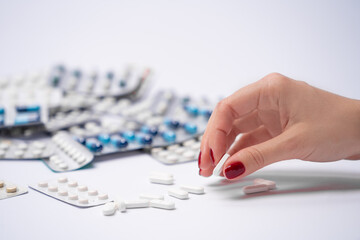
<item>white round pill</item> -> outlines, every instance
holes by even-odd
[[[52,155],[52,157],[51,155],[49,159],[50,161],[55,163],[55,161],[60,159],[61,158],[57,155]]]
[[[164,149],[160,148],[154,148],[152,149],[151,150],[151,154],[157,154]]]
[[[88,193],[89,196],[94,196],[98,195],[98,191],[96,190],[89,190]]]
[[[19,158],[23,157],[24,153],[24,151],[20,150],[18,150],[14,152],[14,156]]]
[[[181,147],[177,149],[174,151],[174,153],[179,154],[181,154],[185,152],[186,150],[186,148],[185,147]]]
[[[58,182],[61,183],[66,183],[68,181],[67,177],[60,177],[59,179],[58,177]]]
[[[77,201],[81,204],[88,204],[89,202],[87,198],[81,198]]]
[[[114,215],[115,212],[117,207],[115,203],[113,202],[109,202],[105,204],[102,209],[103,213],[105,216],[109,216]]]
[[[173,144],[175,145],[168,146],[167,149],[171,151],[173,151],[179,148],[180,146],[177,144]]]
[[[0,149],[7,150],[9,148],[9,144],[5,143],[0,143]]]
[[[193,151],[189,150],[183,153],[183,158],[184,156],[187,160],[191,160],[195,158],[195,153]]]
[[[61,196],[67,196],[68,194],[68,192],[64,189],[62,189],[58,191],[58,195]]]
[[[195,140],[193,139],[191,139],[186,141],[182,144],[187,147],[188,147],[195,143]]]
[[[6,152],[4,150],[0,150],[0,158],[3,158],[5,156]]]
[[[32,154],[34,157],[40,157],[43,152],[42,150],[38,149],[37,149],[33,151]]]
[[[98,199],[101,200],[107,200],[108,199],[108,195],[106,194],[99,194]]]
[[[171,154],[167,156],[166,155],[166,160],[172,163],[174,163],[178,160],[179,156],[175,154]]]
[[[78,195],[74,193],[69,193],[69,198],[68,196],[69,200],[78,200]]]
[[[58,187],[54,185],[50,185],[49,187],[48,185],[48,191],[53,192],[57,192],[58,191]]]
[[[46,144],[40,141],[35,141],[33,144],[35,148],[42,149],[44,149],[46,146]]]
[[[160,157],[167,157],[165,156],[169,155],[170,152],[166,150],[164,150],[158,153],[159,158]]]
[[[28,148],[28,144],[24,143],[19,143],[17,146],[18,149],[24,150]]]
[[[48,187],[48,183],[46,182],[39,182],[38,185],[40,187]]]
[[[62,163],[58,164],[59,168],[63,170],[64,170],[68,168],[68,165],[65,163]]]
[[[78,191],[83,192],[87,191],[88,189],[88,187],[83,185],[81,185],[78,187]]]
[[[200,149],[201,143],[200,142],[197,142],[193,143],[190,147],[191,149],[196,150]]]
[[[69,181],[68,184],[69,187],[77,187],[78,185],[79,184],[75,181]]]
[[[83,155],[80,156],[75,159],[78,164],[81,164],[85,162],[86,160],[85,156]]]

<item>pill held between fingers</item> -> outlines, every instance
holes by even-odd
[[[220,176],[220,175],[222,171],[223,166],[226,161],[230,156],[230,155],[226,153],[221,159],[216,166],[213,171],[213,175],[216,176]]]
[[[187,191],[180,189],[175,188],[171,188],[168,190],[168,194],[173,197],[184,200],[184,199],[188,199],[189,198],[188,193]]]
[[[114,214],[116,210],[116,204],[113,202],[109,202],[105,204],[102,209],[103,215],[108,216],[114,215]]]
[[[269,190],[275,189],[276,187],[276,183],[274,181],[258,178],[253,180],[254,184],[264,184],[268,186]]]
[[[256,185],[252,185],[244,186],[242,189],[245,194],[250,194],[255,193],[264,192],[269,190],[268,186],[264,184],[254,184]]]
[[[6,187],[6,192],[9,193],[15,193],[17,191],[17,187],[15,185],[11,185]]]
[[[156,199],[159,200],[163,200],[164,198],[164,196],[163,195],[155,194],[142,194],[138,197],[141,199],[145,199],[152,200]]]
[[[175,203],[173,201],[165,200],[154,199],[150,201],[150,207],[165,209],[170,210],[175,209]]]
[[[172,177],[157,175],[151,175],[149,179],[151,183],[153,183],[169,185],[173,184],[174,180]]]
[[[142,208],[149,207],[149,200],[145,199],[140,199],[140,200],[124,201],[125,204],[127,209],[134,208]]]
[[[190,193],[197,194],[203,194],[205,193],[204,189],[205,188],[201,186],[187,185],[180,185],[180,188]]]

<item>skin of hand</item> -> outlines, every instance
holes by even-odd
[[[294,80],[277,73],[271,73],[260,80],[241,89],[219,102],[210,118],[201,143],[199,158],[199,174],[206,177],[211,176],[214,168],[226,152],[230,154],[222,169],[222,175],[229,179],[238,179],[246,176],[268,165],[282,160],[295,159],[318,162],[328,162],[343,159],[360,159],[360,101],[343,97],[311,86],[304,82]],[[240,134],[242,134],[238,141],[234,139]]]

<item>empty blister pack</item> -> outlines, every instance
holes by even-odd
[[[108,194],[100,192],[94,188],[90,188],[86,185],[81,184],[74,180],[70,180],[66,177],[61,177],[56,180],[42,181],[35,184],[29,185],[29,187],[51,197],[74,206],[81,207],[83,208],[96,206],[104,204],[107,202],[111,201]]]
[[[64,132],[59,132],[51,138],[51,141],[54,145],[54,149],[53,154],[49,157],[42,160],[47,164],[49,168],[56,172],[61,172],[74,170],[82,168],[94,160],[94,156],[88,149],[78,142],[71,137],[68,133]]]
[[[176,144],[165,147],[161,147],[153,148],[150,150],[151,154],[152,157],[163,163],[167,164],[171,164],[182,163],[196,160],[198,157],[200,151],[201,139],[201,135],[200,137],[191,139],[179,144]]]
[[[52,155],[54,151],[54,146],[46,139],[37,140],[33,141],[29,140],[11,139],[2,139],[0,142],[0,159],[37,159],[46,158]]]
[[[19,186],[10,182],[2,180],[0,180],[0,200],[3,199],[13,197],[24,194],[28,192],[28,189],[25,187]]]

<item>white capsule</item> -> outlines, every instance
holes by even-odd
[[[226,154],[223,155],[223,156],[216,166],[213,171],[213,175],[216,176],[220,176],[220,175],[222,172],[223,165],[224,165],[226,161],[230,156],[230,155],[226,153]]]
[[[269,190],[269,187],[265,184],[254,184],[256,185],[252,185],[244,186],[242,189],[245,194],[250,194],[255,193],[264,192]]]
[[[114,214],[116,210],[116,204],[113,202],[109,202],[105,204],[102,209],[103,215],[108,216],[114,215]]]
[[[149,178],[150,182],[153,183],[169,185],[173,184],[174,180],[172,177],[161,175],[151,175]]]
[[[268,186],[269,190],[275,189],[276,187],[276,183],[274,181],[258,178],[253,180],[254,184],[264,184]]]
[[[168,193],[169,195],[179,199],[183,199],[181,200],[187,199],[189,198],[188,193],[188,192],[181,189],[174,188],[170,188],[168,191]]]
[[[197,194],[202,194],[206,193],[204,191],[204,187],[200,186],[188,185],[180,185],[180,188],[190,193]]]
[[[175,209],[175,203],[173,201],[165,200],[154,199],[150,201],[150,207],[165,209],[170,210]]]
[[[83,155],[78,156],[76,159],[75,159],[78,164],[81,164],[85,162],[86,161],[86,157]]]
[[[142,194],[138,197],[141,199],[154,200],[154,199],[159,200],[163,200],[164,198],[164,196],[163,195],[155,194]]]
[[[127,209],[134,208],[142,208],[149,207],[149,201],[145,199],[140,199],[140,200],[124,201],[125,204]]]

